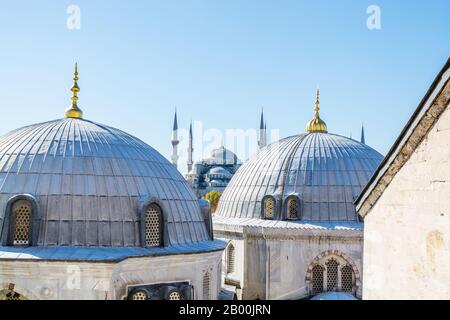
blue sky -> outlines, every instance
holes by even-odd
[[[305,123],[311,118],[316,86],[321,87],[321,114],[331,132],[359,138],[361,121],[365,123],[367,144],[384,154],[386,153],[449,55],[450,5],[449,0],[417,1],[258,1],[254,0],[202,1],[58,1],[48,0],[3,2],[0,11],[0,37],[3,43],[1,51],[0,100],[2,115],[1,134],[28,124],[59,118],[70,102],[70,88],[74,61],[79,63],[81,93],[79,103],[87,119],[117,127],[142,139],[169,158],[171,150],[170,139],[174,107],[178,107],[180,127],[186,127],[191,119],[203,121],[203,128],[232,129],[258,127],[260,108],[264,107],[269,129],[279,128],[282,137],[305,131]],[[381,30],[370,30],[366,27],[367,7],[373,3],[381,8]],[[66,26],[68,15],[65,10],[73,3],[81,8],[81,30],[69,30]]]

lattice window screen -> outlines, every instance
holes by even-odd
[[[320,265],[315,265],[312,270],[312,286],[313,294],[315,294],[319,293],[323,291],[324,283],[324,269],[325,268]]]
[[[174,291],[170,293],[168,299],[169,300],[181,300],[181,296],[179,292],[178,291]]]
[[[264,204],[264,214],[265,218],[273,218],[275,213],[275,202],[273,198],[269,197],[265,199]]]
[[[287,210],[288,218],[291,219],[296,219],[298,216],[298,204],[296,199],[289,199],[288,201]]]
[[[13,241],[13,245],[30,245],[30,231],[31,213],[32,209],[31,204],[25,200],[21,200],[14,203],[12,210],[13,210],[13,216],[15,220],[14,224],[15,224]]]
[[[235,270],[235,249],[233,245],[231,243],[228,247],[227,254],[227,273],[233,273]]]
[[[326,264],[327,268],[327,291],[335,291],[337,290],[338,278],[338,263],[335,259],[331,258]]]
[[[148,298],[146,293],[142,291],[139,291],[135,292],[132,296],[132,300],[147,300],[147,298]]]
[[[353,290],[353,271],[351,266],[347,265],[346,265],[341,268],[341,287],[342,291],[348,292],[352,292]]]
[[[148,208],[146,213],[145,222],[145,243],[146,247],[156,247],[161,245],[161,229],[160,231],[161,223],[161,211],[159,207],[155,204],[151,204]]]
[[[210,298],[210,292],[211,280],[210,273],[208,272],[206,272],[203,277],[203,300],[209,300]]]
[[[9,292],[5,294],[5,300],[24,300],[24,297],[20,294],[16,292],[12,291],[9,291]]]

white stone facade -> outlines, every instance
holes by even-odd
[[[450,111],[448,106],[433,127],[411,156],[409,160],[395,176],[371,210],[365,219],[364,270],[365,285],[363,295],[364,299],[450,299],[450,275],[449,271],[450,259]]]
[[[119,262],[81,262],[26,260],[18,260],[2,261],[0,273],[0,296],[10,290],[19,293],[24,299],[43,300],[119,300],[127,298],[128,287],[132,286],[164,283],[183,282],[187,281],[194,289],[193,300],[205,299],[204,291],[204,274],[209,271],[209,299],[216,299],[220,290],[221,259],[222,251],[194,254],[185,254],[155,257],[141,257],[129,258]]]
[[[217,237],[230,239],[229,244],[233,245],[235,251],[234,264],[234,272],[228,273],[228,249],[224,251],[222,268],[226,284],[237,286],[236,292],[239,299],[300,299],[312,296],[311,268],[318,263],[334,257],[340,262],[339,271],[343,265],[351,265],[353,273],[353,288],[352,293],[358,297],[362,295],[362,251],[363,239],[361,230],[324,230],[311,232],[311,230],[300,230],[255,228],[245,229],[240,232],[230,232],[228,228],[215,223],[215,233]],[[326,287],[327,276],[325,272],[324,286]],[[338,288],[340,292],[341,286],[339,275]]]

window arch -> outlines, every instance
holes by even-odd
[[[235,272],[235,249],[233,244],[229,244],[227,251],[227,274]]]
[[[300,201],[298,197],[294,195],[291,195],[286,199],[285,204],[286,218],[289,219],[299,219],[301,218],[300,205]]]
[[[267,196],[263,201],[263,217],[267,219],[272,219],[275,217],[276,205],[275,198],[271,196]]]
[[[31,202],[27,200],[17,200],[12,204],[10,216],[11,218],[10,223],[10,234],[9,238],[10,245],[17,246],[27,246],[31,245],[31,225],[32,219],[33,207]]]
[[[16,292],[12,290],[3,290],[1,291],[0,292],[0,300],[27,300],[26,297],[25,297],[19,293]]]
[[[353,282],[354,284],[353,277],[353,271],[351,266],[350,265],[346,265],[341,268],[341,285],[342,291],[348,292],[352,292],[353,290]]]
[[[358,296],[358,290],[360,275],[357,267],[350,257],[336,250],[328,250],[317,256],[310,264],[307,270],[305,281],[310,295],[314,295],[323,291],[338,291],[349,292]]]
[[[313,294],[321,293],[323,291],[324,285],[324,274],[325,268],[317,263],[312,269],[312,288]]]
[[[332,258],[331,258],[326,262],[327,272],[327,291],[337,291],[338,287],[338,264],[339,264],[336,259]]]
[[[203,300],[209,300],[210,298],[210,294],[211,278],[210,274],[208,271],[204,273],[203,280]]]
[[[144,238],[146,247],[157,247],[162,245],[162,212],[160,206],[155,203],[151,203],[147,208],[145,212],[145,229],[144,227],[145,236]]]

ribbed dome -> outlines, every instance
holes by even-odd
[[[179,172],[158,152],[140,140],[120,130],[81,119],[67,118],[33,125],[18,129],[0,137],[0,226],[2,226],[7,204],[11,197],[21,194],[29,194],[35,198],[38,206],[39,230],[37,245],[118,246],[140,246],[138,209],[147,202],[156,200],[161,204],[164,217],[164,237],[167,245],[171,245],[208,240],[209,238],[197,199]]]
[[[261,201],[265,195],[272,195],[281,199],[282,203],[290,195],[296,195],[300,200],[300,207],[302,220],[315,221],[354,221],[358,219],[353,202],[373,173],[383,158],[381,154],[366,145],[345,137],[333,134],[323,133],[308,133],[289,137],[269,145],[261,150],[238,170],[231,180],[221,197],[216,215],[224,217],[243,218],[261,218]]]

